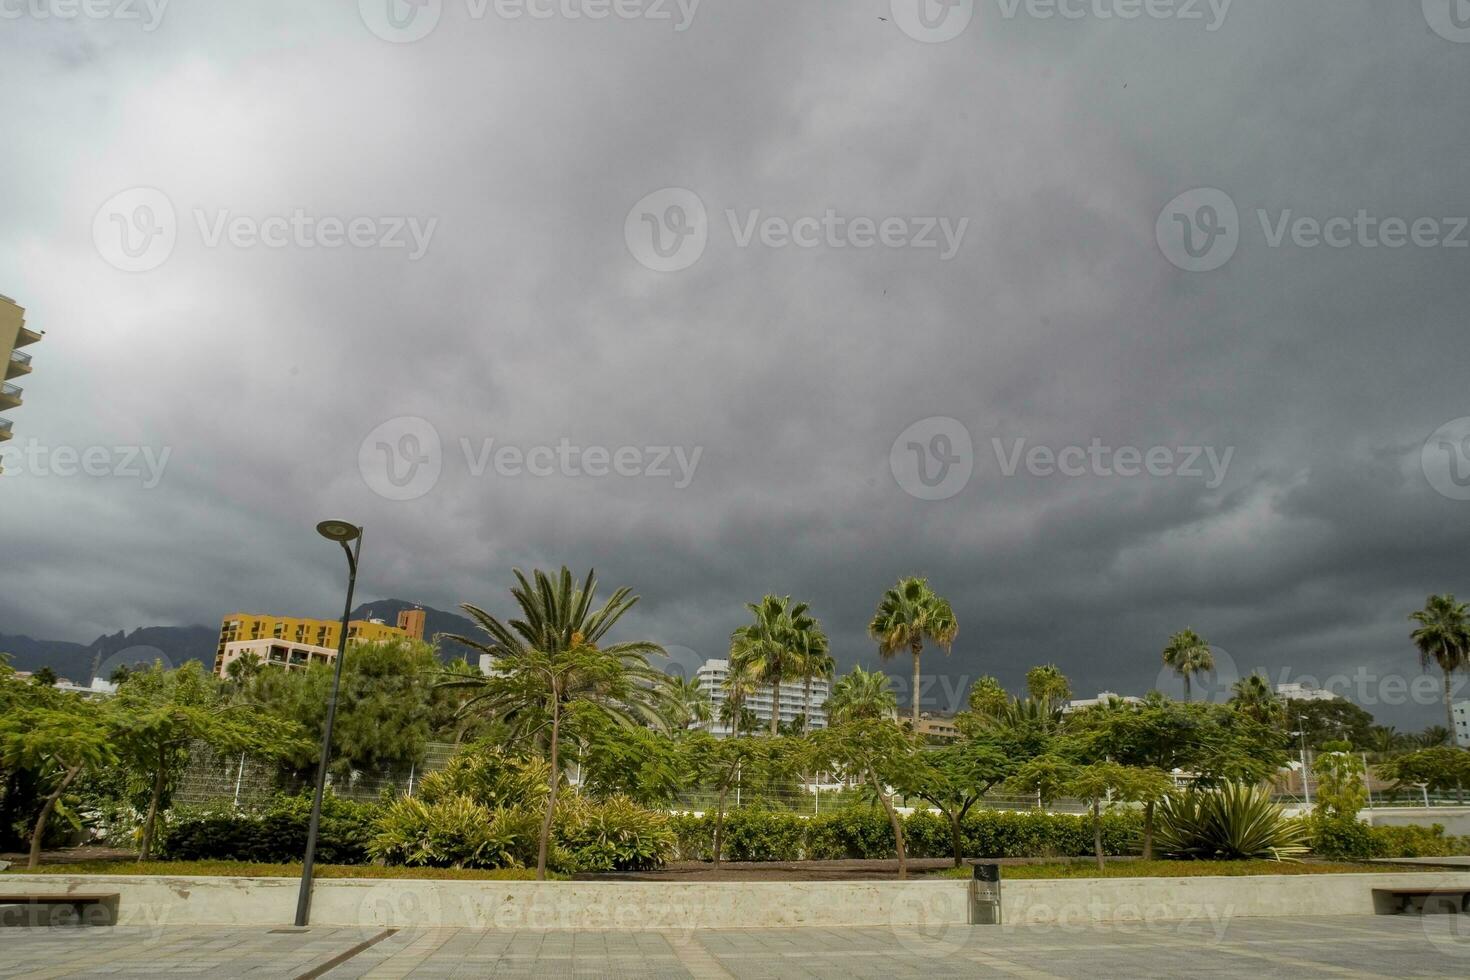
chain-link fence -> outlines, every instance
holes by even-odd
[[[204,745],[195,745],[174,797],[175,802],[183,804],[229,804],[248,808],[264,804],[277,794],[296,794],[312,789],[314,772],[304,774],[288,771],[276,760],[220,753]],[[449,743],[429,743],[423,761],[405,768],[376,773],[356,773],[345,779],[328,774],[328,784],[334,794],[342,798],[366,802],[389,796],[412,795],[425,774],[445,768],[456,747]]]

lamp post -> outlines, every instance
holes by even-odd
[[[330,695],[328,700],[313,804],[310,817],[295,923],[298,928],[305,927],[308,923],[314,861],[340,681],[345,653],[363,529],[348,522],[331,520],[318,523],[317,530],[324,538],[339,543],[347,557],[349,572],[347,596],[341,623],[338,646]],[[349,542],[356,542],[350,549]]]

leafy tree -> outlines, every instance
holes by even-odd
[[[890,679],[882,672],[868,672],[856,665],[851,672],[838,680],[834,685],[827,704],[829,725],[845,721],[864,719],[890,719],[896,709],[896,698],[890,687]]]
[[[1432,663],[1437,665],[1443,673],[1443,694],[1448,730],[1454,730],[1451,676],[1454,670],[1470,667],[1470,616],[1466,603],[1458,602],[1453,595],[1430,595],[1423,609],[1411,614],[1410,619],[1417,624],[1410,636],[1418,651],[1421,668],[1428,670]]]
[[[1101,824],[1101,810],[1105,802],[1156,804],[1167,796],[1173,785],[1168,777],[1156,769],[1127,766],[1111,760],[1102,760],[1077,768],[1065,785],[1068,794],[1088,802],[1090,807],[1097,867],[1102,870],[1105,864]]]
[[[684,760],[695,784],[710,786],[715,794],[715,821],[713,850],[714,866],[717,871],[722,859],[724,825],[729,793],[742,778],[764,776],[768,778],[787,772],[797,762],[790,746],[802,743],[778,739],[717,739],[704,732],[691,734],[684,747]]]
[[[1370,747],[1374,718],[1369,712],[1349,701],[1340,698],[1331,700],[1293,701],[1286,704],[1287,720],[1291,730],[1304,732],[1307,747],[1320,750],[1326,742],[1346,739],[1356,749],[1365,750]]]
[[[895,838],[900,878],[907,878],[906,854],[902,826],[889,787],[902,781],[916,764],[918,752],[909,734],[886,718],[843,713],[836,724],[809,736],[809,768],[813,770],[838,770],[863,781],[887,813]]]
[[[561,771],[560,744],[563,721],[569,714],[599,713],[616,726],[631,728],[644,724],[668,725],[667,675],[648,665],[648,655],[667,655],[661,647],[649,641],[606,642],[608,632],[638,601],[629,588],[620,588],[600,607],[595,607],[597,582],[591,571],[579,587],[564,566],[555,580],[540,570],[533,572],[534,584],[516,569],[517,584],[511,591],[522,617],[504,622],[472,604],[463,606],[489,637],[488,642],[454,635],[447,638],[490,656],[494,674],[450,682],[445,686],[463,687],[474,692],[464,709],[507,721],[521,737],[529,739],[545,731],[551,776],[537,856],[537,878],[543,881]]]
[[[1208,672],[1214,669],[1213,655],[1207,642],[1191,628],[1172,635],[1163,652],[1162,658],[1165,665],[1172,668],[1183,680],[1185,689],[1185,701],[1191,700],[1192,679],[1195,675]]]
[[[1313,772],[1318,781],[1318,794],[1314,808],[1317,816],[1331,820],[1345,819],[1356,820],[1358,812],[1368,803],[1368,793],[1364,783],[1365,768],[1360,755],[1352,750],[1350,743],[1344,741],[1328,742],[1313,762]]]
[[[139,861],[150,858],[158,814],[165,799],[165,793],[187,763],[191,743],[200,742],[225,752],[246,752],[267,756],[304,751],[311,743],[297,723],[273,717],[246,702],[227,704],[218,681],[193,660],[174,670],[166,670],[161,663],[133,675],[110,703],[125,721],[117,735],[119,752],[135,774],[148,780],[149,800],[141,832]]]
[[[330,771],[336,779],[350,779],[354,773],[386,774],[422,764],[429,742],[435,685],[442,669],[433,648],[421,641],[405,639],[349,643],[343,664],[330,756]],[[315,664],[303,670],[266,669],[252,676],[234,701],[259,706],[281,720],[301,723],[309,737],[293,744],[284,761],[302,778],[314,777],[333,681],[333,664]]]
[[[1413,744],[1419,748],[1432,748],[1451,745],[1453,737],[1451,730],[1439,725],[1432,725],[1426,727],[1422,732],[1412,738]]]
[[[30,771],[44,796],[30,832],[28,868],[38,868],[47,825],[62,804],[62,797],[84,771],[114,764],[117,760],[113,742],[119,728],[112,709],[83,700],[79,695],[56,692],[49,687],[24,697],[7,691],[0,719],[0,769]]]
[[[958,633],[959,626],[950,603],[935,592],[924,578],[909,577],[900,580],[895,587],[885,592],[869,625],[869,634],[879,645],[880,656],[886,661],[901,651],[907,651],[912,655],[913,671],[911,724],[914,731],[918,730],[920,717],[921,655],[926,641],[935,644],[948,654]]]
[[[1459,800],[1463,802],[1463,789],[1470,781],[1470,753],[1457,748],[1437,747],[1417,751],[1396,757],[1376,767],[1376,771],[1381,778],[1394,781],[1393,792],[1397,793],[1411,786],[1425,784],[1426,789],[1438,793],[1455,791]]]
[[[1015,742],[998,733],[988,733],[980,738],[968,739],[919,754],[914,765],[900,773],[896,785],[907,796],[917,796],[935,806],[948,820],[951,830],[954,867],[960,867],[963,861],[962,822],[973,806],[981,800],[995,787],[1014,775],[1023,758]]]
[[[1020,765],[1007,784],[1013,791],[1035,794],[1042,807],[1049,807],[1053,801],[1068,792],[1078,769],[1075,763],[1059,754],[1047,753],[1027,760]]]
[[[567,719],[568,729],[576,733],[579,744],[577,757],[583,791],[600,798],[624,796],[643,806],[667,806],[679,795],[687,780],[685,751],[669,734],[645,727],[613,725],[599,712],[589,712],[579,705],[581,717],[572,716]]]
[[[52,688],[59,682],[59,677],[53,668],[48,665],[40,668],[33,673],[31,679],[33,684],[42,687]]]
[[[1027,672],[1027,691],[1032,701],[1060,708],[1072,699],[1072,689],[1069,681],[1059,668],[1053,664],[1034,667]]]

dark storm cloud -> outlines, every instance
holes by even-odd
[[[1470,414],[1463,377],[1466,250],[1270,247],[1257,215],[1445,217],[1469,212],[1463,94],[1470,79],[1470,47],[1436,36],[1413,3],[1236,1],[1217,31],[1175,20],[1037,20],[982,1],[966,33],[942,45],[911,41],[891,22],[888,2],[807,5],[703,2],[687,32],[647,21],[474,20],[449,2],[439,29],[413,45],[375,39],[348,3],[306,13],[295,3],[171,5],[156,32],[115,24],[6,23],[0,107],[15,140],[0,163],[0,284],[48,331],[15,430],[48,446],[154,446],[173,450],[159,488],[116,477],[19,477],[3,482],[6,560],[0,570],[0,631],[73,639],[146,623],[207,622],[234,608],[329,613],[339,589],[337,559],[308,529],[338,512],[368,525],[364,589],[438,605],[502,602],[511,565],[595,565],[608,585],[629,583],[646,598],[629,628],[718,657],[746,602],[770,590],[813,600],[845,665],[877,659],[863,628],[883,587],[919,571],[955,602],[963,630],[952,657],[925,661],[954,679],[992,672],[1014,686],[1031,663],[1058,662],[1082,693],[1152,687],[1168,633],[1192,625],[1247,669],[1324,677],[1359,667],[1414,673],[1404,617],[1432,590],[1465,591],[1466,505],[1435,493],[1420,470],[1420,446],[1443,423]],[[208,248],[194,212],[263,218],[301,209],[316,217],[409,216],[437,222],[423,259],[390,249]],[[728,218],[823,216],[969,219],[955,258],[913,248],[739,247]],[[1234,449],[1222,484],[1186,477],[1006,475],[994,445],[1061,448],[1106,446]],[[485,439],[500,445],[701,449],[693,480],[472,474]],[[161,267],[129,275],[102,262],[91,236],[97,208],[128,187],[158,187],[179,211],[179,244]],[[1161,254],[1154,223],[1167,201],[1196,187],[1220,187],[1240,209],[1240,247],[1219,271],[1182,273]],[[666,186],[689,188],[709,212],[709,246],[688,270],[656,274],[634,261],[622,230],[635,201]],[[974,475],[950,500],[915,500],[889,472],[890,447],[907,427],[936,416],[959,420],[974,440]],[[423,417],[442,440],[441,476],[422,497],[384,500],[359,471],[359,446],[382,422]],[[1436,706],[1370,706],[1402,726],[1438,722]]]

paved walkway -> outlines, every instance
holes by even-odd
[[[1470,975],[1470,916],[1355,916],[1098,926],[951,927],[932,935],[878,928],[708,931],[685,934],[655,933],[481,932],[465,930],[406,930],[390,933],[320,927],[304,932],[243,928],[73,928],[0,930],[0,976],[33,978],[149,976],[352,978],[530,976],[697,978],[936,978],[981,976],[1063,978],[1259,976],[1362,978],[1463,977]]]

